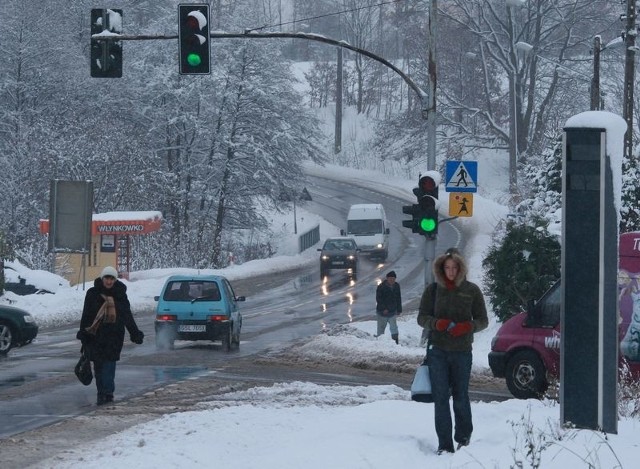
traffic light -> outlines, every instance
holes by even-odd
[[[179,4],[179,70],[180,74],[210,74],[210,43],[209,16],[210,6],[207,4]]]
[[[411,204],[413,205],[403,206],[401,211],[405,214],[409,214],[413,216],[411,220],[403,220],[402,223],[403,227],[410,228],[413,233],[420,233],[419,225],[420,211],[420,206],[417,204]]]
[[[413,191],[418,200],[419,212],[419,218],[418,225],[420,234],[433,238],[438,234],[438,210],[439,206],[438,195],[439,174],[434,171],[430,171],[425,175],[420,177],[418,187]]]
[[[111,37],[122,34],[122,9],[91,9],[91,33],[90,56],[90,73],[91,77],[102,78],[118,78],[122,77],[122,41],[106,40],[100,39],[100,36],[107,37]]]

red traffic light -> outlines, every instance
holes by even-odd
[[[420,178],[419,182],[419,186],[421,190],[425,193],[429,193],[435,189],[437,189],[437,185],[435,181],[432,177],[428,176],[424,176]]]
[[[197,30],[198,32],[201,28],[200,25],[200,21],[195,17],[197,16],[193,13],[195,12],[190,12],[186,20],[186,26],[191,29]]]

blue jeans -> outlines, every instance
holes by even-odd
[[[466,442],[470,439],[473,429],[471,409],[468,392],[472,360],[472,352],[451,352],[433,347],[428,350],[427,357],[427,362],[429,366],[434,402],[435,426],[439,442],[439,449],[453,451],[451,410],[450,412],[449,399],[453,395],[453,407],[455,422],[454,440],[459,443]]]
[[[94,371],[96,384],[98,395],[113,395],[115,387],[115,381],[116,361],[94,361]]]
[[[377,336],[383,335],[385,331],[388,322],[391,334],[398,334],[398,328],[396,319],[397,315],[389,316],[384,316],[379,313],[376,314],[377,320]]]

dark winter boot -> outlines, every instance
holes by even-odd
[[[391,336],[392,338],[396,343],[397,344],[399,344],[398,335],[399,334],[392,334]]]

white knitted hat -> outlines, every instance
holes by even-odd
[[[106,276],[110,276],[116,278],[118,278],[118,274],[115,268],[111,266],[106,266],[102,271],[100,277],[103,278]]]

